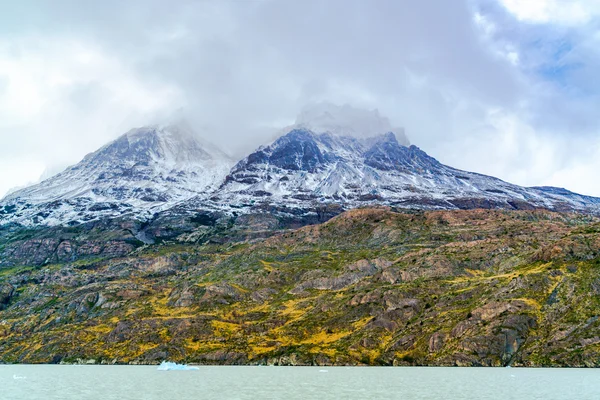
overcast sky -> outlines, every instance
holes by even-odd
[[[291,124],[305,103],[325,101],[378,110],[396,126],[403,126],[410,141],[445,163],[458,168],[489,174],[520,185],[553,185],[600,197],[600,7],[600,0],[256,0],[154,1],[150,0],[52,1],[3,0],[0,4],[0,197],[10,188],[38,180],[42,174],[71,164],[132,127],[158,122],[180,109],[203,136],[237,155],[270,139],[275,129]]]

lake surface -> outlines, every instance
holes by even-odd
[[[422,399],[426,400],[495,399],[542,400],[561,399],[600,399],[600,370],[582,369],[456,368],[316,367],[200,367],[200,371],[157,371],[156,367],[140,366],[108,366],[0,365],[0,400],[75,399],[123,400],[138,399],[150,400],[189,399],[320,399]]]

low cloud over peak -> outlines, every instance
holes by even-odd
[[[377,109],[370,110],[358,108],[345,104],[341,106],[326,102],[310,104],[304,107],[296,119],[295,125],[305,127],[316,132],[324,132],[361,137],[369,137],[384,134],[390,132],[395,132],[400,143],[408,145],[409,141],[404,134],[404,128],[393,128],[388,118],[382,116]]]

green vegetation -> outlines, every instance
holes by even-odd
[[[163,359],[210,364],[288,364],[452,365],[599,366],[600,360],[600,230],[594,218],[541,211],[450,211],[401,213],[386,209],[361,209],[346,212],[323,224],[274,234],[268,238],[229,243],[195,243],[179,240],[141,247],[125,256],[89,258],[75,262],[36,267],[16,267],[0,270],[0,361],[31,363],[88,360],[110,363],[157,363]]]

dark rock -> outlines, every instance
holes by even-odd
[[[569,265],[568,267],[567,265],[567,271],[570,273],[577,273],[578,269],[577,266],[573,265]]]
[[[201,362],[213,364],[217,363],[223,365],[242,365],[247,363],[247,356],[243,353],[233,351],[221,350],[215,351],[203,354],[200,357]],[[280,363],[279,365],[295,365],[293,364],[284,364]]]
[[[0,283],[0,310],[1,310],[7,307],[10,303],[15,293],[15,289],[14,286],[9,283]]]
[[[110,343],[122,342],[129,339],[136,334],[133,330],[134,324],[130,321],[119,321],[114,329],[108,334],[107,339]]]
[[[242,298],[240,291],[234,287],[227,283],[218,283],[220,284],[210,285],[205,288],[204,294],[200,300],[201,303],[206,304],[214,304],[218,303],[223,304],[230,304],[241,300]]]
[[[393,351],[404,351],[408,350],[414,346],[418,338],[414,335],[407,335],[409,336],[404,336],[398,339],[394,344],[390,346],[390,350]]]
[[[373,320],[374,321],[369,322],[368,326],[376,328],[376,327],[385,329],[386,330],[390,332],[395,332],[398,328],[398,324],[395,322],[391,320],[384,317],[378,317]]]
[[[546,302],[547,305],[551,305],[555,304],[559,301],[558,296],[561,284],[560,286],[560,282],[553,290],[549,296]]]
[[[190,286],[187,284],[182,285],[182,286],[174,288],[169,295],[167,304],[172,307],[188,307],[193,305],[196,301],[196,296],[199,291],[197,286]]]
[[[440,351],[444,346],[446,339],[447,335],[444,333],[440,332],[436,332],[430,337],[429,342],[429,351],[430,353],[434,353]]]

